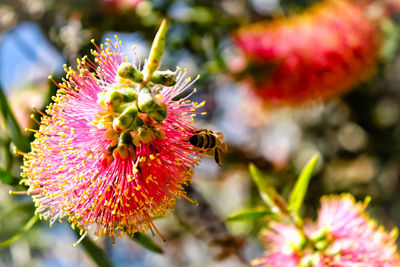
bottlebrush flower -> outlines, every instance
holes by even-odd
[[[292,225],[287,225],[280,223],[271,223],[270,228],[262,232],[262,237],[266,242],[267,250],[265,256],[254,260],[252,264],[271,267],[278,266],[309,266],[332,267],[367,266],[391,267],[400,266],[400,257],[395,242],[397,235],[397,229],[388,233],[365,213],[367,202],[357,204],[351,195],[344,194],[340,196],[331,196],[323,197],[321,201],[321,209],[316,223],[309,223],[305,225],[305,231]]]
[[[143,0],[100,0],[101,4],[102,4],[103,10],[108,12],[111,11],[120,11],[124,10],[133,9],[137,7]]]
[[[24,156],[24,163],[22,175],[36,206],[36,211],[40,217],[50,221],[51,226],[56,220],[65,218],[85,236],[91,228],[96,235],[122,236],[124,233],[130,235],[138,231],[155,230],[151,217],[164,216],[174,207],[176,198],[186,197],[182,185],[190,183],[192,174],[192,167],[198,163],[197,150],[187,141],[196,130],[191,124],[198,108],[204,104],[191,102],[187,99],[195,90],[185,98],[176,101],[176,97],[189,88],[195,82],[185,77],[185,72],[178,68],[177,72],[163,71],[147,72],[149,83],[143,82],[143,73],[140,68],[141,62],[136,58],[131,62],[125,57],[120,40],[113,45],[108,41],[92,52],[96,62],[91,61],[86,57],[78,61],[78,71],[66,67],[67,76],[59,86],[59,90],[43,116],[35,141],[31,143],[32,151]],[[161,56],[154,48],[155,53],[159,60]]]
[[[298,266],[301,258],[302,252],[302,248],[304,247],[305,241],[304,237],[299,230],[292,226],[281,223],[271,222],[269,228],[261,232],[261,238],[267,249],[267,253],[264,257],[255,259],[252,261],[252,265],[270,266],[281,266],[294,267]]]
[[[369,18],[362,6],[350,1],[340,0],[326,0],[314,6],[302,14],[269,22],[263,22],[242,27],[235,35],[235,42],[244,55],[244,69],[241,74],[257,94],[268,103],[273,105],[294,104],[299,104],[309,100],[325,99],[342,93],[368,77],[374,72],[382,40],[377,21]],[[241,67],[239,63],[235,68]]]
[[[341,196],[333,196],[323,197],[321,201],[321,209],[319,213],[317,224],[318,230],[313,233],[314,237],[318,236],[320,238],[324,236],[327,246],[320,260],[326,264],[323,266],[374,266],[391,267],[400,266],[400,256],[397,250],[396,242],[397,234],[397,229],[387,232],[373,220],[372,221],[364,211],[368,203],[368,199],[363,203],[356,203],[354,199],[351,195],[346,194]]]

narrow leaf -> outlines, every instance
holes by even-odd
[[[287,214],[287,209],[286,204],[283,198],[277,193],[275,189],[267,180],[260,171],[254,164],[250,164],[249,169],[250,173],[258,188],[261,197],[263,201],[264,201],[274,214],[279,215]]]
[[[5,96],[3,90],[0,85],[0,111],[8,130],[9,134],[9,136],[15,145],[18,149],[24,152],[28,152],[30,149],[30,145],[28,140],[26,136],[24,136],[21,130],[19,125],[16,120]]]
[[[2,242],[0,242],[0,248],[5,247],[10,245],[17,240],[24,234],[32,228],[38,220],[38,218],[37,216],[33,216],[21,229],[21,230],[10,238]]]
[[[8,185],[15,187],[19,187],[19,183],[20,179],[14,176],[5,170],[4,169],[0,169],[0,182],[1,182]]]
[[[113,266],[106,255],[105,251],[96,244],[87,236],[81,240],[79,244],[82,245],[85,251],[99,267],[111,267]],[[74,232],[77,237],[81,238],[81,236],[78,229],[74,229]]]
[[[153,240],[143,233],[137,232],[133,235],[132,239],[144,247],[153,252],[161,254],[163,252],[162,248],[157,245]]]
[[[273,214],[269,209],[264,207],[259,207],[261,208],[252,208],[243,210],[235,213],[230,216],[225,220],[229,222],[244,221],[253,220],[266,217],[267,216],[273,215]]]
[[[289,199],[289,203],[288,205],[289,209],[295,217],[296,221],[300,219],[300,211],[308,186],[317,162],[319,158],[319,154],[317,154],[311,158],[302,171],[290,195]]]

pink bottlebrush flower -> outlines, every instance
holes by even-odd
[[[255,93],[268,105],[295,105],[310,101],[324,99],[338,95],[354,86],[371,75],[375,70],[381,43],[381,34],[377,21],[368,17],[363,5],[345,0],[325,0],[301,14],[268,22],[262,22],[245,26],[239,29],[234,38],[237,46],[242,52],[244,57],[234,62],[233,71],[238,72],[250,86]]]
[[[191,124],[198,108],[205,103],[193,103],[186,99],[195,91],[181,100],[175,98],[195,83],[185,76],[185,72],[178,68],[176,72],[156,72],[151,78],[152,83],[143,86],[140,62],[136,57],[132,63],[125,57],[120,40],[113,45],[108,39],[104,46],[97,47],[92,53],[95,59],[95,64],[86,57],[78,61],[78,72],[66,67],[67,75],[63,82],[58,84],[60,88],[43,116],[30,153],[24,155],[24,163],[22,175],[36,206],[36,212],[42,218],[50,220],[50,225],[56,221],[65,218],[85,236],[91,228],[96,235],[108,235],[114,237],[155,228],[152,222],[153,217],[166,215],[174,206],[176,198],[186,197],[182,186],[191,182],[192,167],[198,163],[197,150],[187,141],[196,130]]]
[[[321,209],[316,223],[308,222],[303,230],[292,225],[287,225],[280,223],[271,223],[270,228],[262,232],[261,235],[267,249],[265,256],[254,260],[253,264],[267,267],[290,266],[340,267],[364,266],[379,267],[393,267],[400,266],[400,257],[395,243],[397,236],[397,229],[387,233],[382,226],[378,227],[376,222],[368,217],[365,211],[368,201],[361,203],[356,203],[353,197],[347,193],[340,196],[326,196],[321,199]]]
[[[363,216],[365,208],[368,203],[367,201],[363,203],[355,203],[354,198],[349,195],[344,195],[341,197],[323,197],[321,200],[321,209],[318,216],[318,228],[323,229],[331,234],[333,238],[340,238],[356,234],[358,234],[358,231],[362,228],[368,223],[368,219],[364,216]]]
[[[296,267],[299,265],[301,258],[302,248],[305,243],[305,239],[301,232],[297,229],[295,227],[283,224],[284,223],[271,222],[268,229],[261,232],[261,237],[263,242],[267,249],[265,256],[253,260],[251,265],[259,265],[265,267],[274,267],[283,266],[292,267]]]
[[[354,198],[349,194],[345,194],[340,196],[331,196],[323,197],[321,201],[321,209],[319,213],[317,222],[318,232],[326,236],[328,243],[321,259],[325,264],[324,266],[346,267],[349,266],[368,266],[391,267],[400,266],[400,257],[397,251],[396,241],[397,235],[397,229],[387,233],[382,226],[378,226],[376,222],[368,217],[364,210],[369,202],[368,200],[363,203],[355,202]]]

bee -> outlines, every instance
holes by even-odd
[[[227,146],[224,139],[224,135],[219,132],[214,132],[206,129],[202,129],[197,131],[188,139],[189,143],[196,147],[203,155],[208,156],[214,156],[216,163],[220,166],[222,166],[222,155],[227,152]]]

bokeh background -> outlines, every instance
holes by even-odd
[[[202,195],[208,209],[212,209],[221,221],[205,220],[196,223],[224,223],[229,232],[239,240],[241,253],[248,262],[264,252],[256,236],[266,221],[227,222],[223,221],[232,213],[262,204],[256,189],[248,173],[248,164],[253,163],[262,170],[283,195],[287,196],[303,166],[318,151],[321,156],[305,202],[304,215],[313,217],[318,209],[320,195],[350,191],[358,200],[370,195],[373,200],[367,211],[388,229],[400,225],[400,183],[400,61],[398,45],[400,40],[400,18],[396,1],[347,1],[361,9],[376,25],[378,34],[370,34],[372,39],[379,38],[379,56],[373,63],[373,72],[328,98],[315,92],[309,99],[289,104],[273,104],[254,93],[257,89],[248,79],[257,79],[260,70],[267,74],[271,64],[265,60],[253,66],[236,41],[239,29],[257,23],[262,26],[272,22],[276,31],[286,22],[280,18],[310,12],[310,6],[321,1],[255,0],[170,0],[0,0],[0,85],[22,129],[38,127],[30,117],[33,105],[43,110],[57,89],[47,78],[50,74],[58,81],[64,76],[63,63],[76,67],[76,59],[88,54],[93,47],[90,40],[100,43],[117,34],[123,42],[126,52],[134,45],[138,45],[137,53],[145,59],[148,55],[150,44],[162,19],[168,20],[168,35],[161,69],[187,68],[191,76],[201,75],[194,101],[206,99],[205,116],[197,117],[196,126],[223,132],[229,148],[221,168],[210,158],[205,159],[195,170],[193,189]],[[189,228],[179,217],[171,216],[154,221],[166,240],[165,244],[156,236],[154,240],[164,251],[163,255],[151,252],[130,239],[118,239],[115,247],[109,238],[100,239],[96,244],[103,249],[111,264],[117,266],[241,266],[233,259],[218,260],[207,233],[202,233],[201,224]],[[45,221],[37,224],[21,238],[9,246],[0,248],[0,266],[97,266],[81,245],[75,248],[71,245],[78,239],[67,223],[56,223],[51,229]],[[33,214],[34,208],[29,196],[9,195],[10,185],[0,184],[0,241],[5,240],[20,230]],[[6,124],[3,120],[0,124],[0,174],[14,184],[19,178],[21,157],[13,153],[13,142]],[[320,23],[319,18],[310,22],[310,34],[314,34],[312,25]],[[308,48],[311,54],[320,48],[309,43]],[[277,45],[291,47],[293,43],[277,42]],[[303,37],[299,35],[287,42],[301,41]],[[186,208],[196,210],[195,206],[187,201]],[[352,36],[357,36],[358,29],[350,29]],[[282,79],[290,79],[289,71]],[[346,70],[347,75],[358,75]]]

